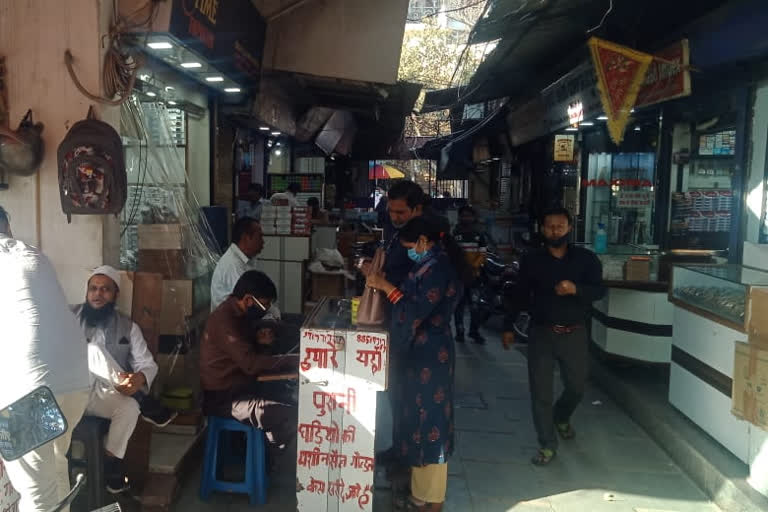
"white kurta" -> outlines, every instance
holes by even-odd
[[[236,244],[233,243],[220,259],[216,266],[212,277],[211,288],[211,311],[213,311],[231,295],[240,277],[246,272],[252,270],[259,270],[256,268],[257,258],[249,259]],[[280,320],[281,314],[277,306],[273,304],[263,319]]]
[[[112,420],[105,444],[105,449],[120,459],[124,457],[128,443],[136,425],[140,412],[139,404],[134,398],[120,393],[113,387],[120,382],[119,372],[144,373],[147,383],[144,391],[147,392],[158,372],[158,367],[137,324],[132,323],[129,340],[132,368],[122,368],[109,352],[106,346],[106,331],[101,328],[87,328],[88,341],[88,361],[92,384],[92,389],[89,404],[86,410],[86,415],[101,417]]]

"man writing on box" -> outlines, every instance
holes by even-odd
[[[271,445],[281,450],[296,435],[297,409],[284,382],[259,382],[258,377],[283,371],[296,371],[297,358],[272,356],[272,347],[274,340],[271,331],[266,329],[254,330],[253,326],[261,320],[277,298],[277,293],[274,283],[263,272],[247,271],[238,280],[231,295],[209,317],[201,342],[200,373],[203,392],[203,412],[207,415],[233,418],[264,430]]]

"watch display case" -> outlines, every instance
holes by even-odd
[[[675,266],[670,287],[670,300],[677,305],[718,322],[741,332],[747,332],[747,313],[753,288],[768,288],[768,272],[739,265],[728,265],[693,265]]]

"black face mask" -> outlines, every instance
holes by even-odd
[[[257,303],[247,308],[246,313],[248,320],[251,324],[258,322],[265,316],[268,310],[262,309]]]
[[[566,235],[561,237],[553,239],[545,238],[545,244],[547,247],[558,248],[562,247],[568,243],[569,235]]]
[[[98,309],[94,308],[86,301],[83,306],[81,314],[81,322],[84,322],[87,327],[96,327],[105,325],[108,320],[111,319],[115,309],[115,303],[109,303]]]

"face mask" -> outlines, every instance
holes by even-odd
[[[567,235],[554,239],[545,239],[545,244],[549,247],[555,248],[559,248],[565,245],[568,241],[569,235]]]
[[[262,309],[258,304],[254,304],[248,307],[246,314],[248,319],[251,323],[260,321],[266,314],[268,310]]]
[[[409,248],[407,252],[409,258],[416,263],[419,263],[424,260],[427,256],[429,252],[430,251],[425,251],[422,253],[418,253],[415,248]]]

